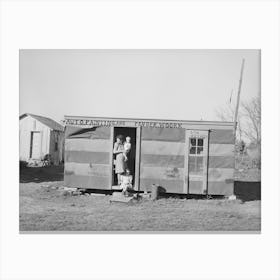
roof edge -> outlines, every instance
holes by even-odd
[[[29,116],[35,119],[46,126],[53,131],[64,131],[64,126],[59,123],[56,121],[48,117],[43,116],[30,113],[25,113],[19,116],[19,120],[20,120],[28,116]]]
[[[109,117],[100,117],[84,116],[64,115],[64,119],[75,119],[79,118],[97,120],[113,120],[132,121],[141,121],[160,122],[173,122],[189,124],[211,124],[229,126],[233,126],[234,124],[234,122],[222,121],[217,121],[191,120],[187,120],[167,119],[159,119],[139,118],[127,118],[115,117],[117,118]]]

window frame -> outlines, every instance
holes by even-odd
[[[194,159],[194,170],[193,168],[191,171],[190,165],[191,160],[189,158],[188,162],[189,166],[188,167],[189,173],[190,171],[190,169],[193,177],[194,176],[202,176],[203,174],[203,166],[204,148],[204,138],[199,136],[194,136],[189,138],[189,157],[195,158]],[[194,148],[195,148],[195,153],[191,153],[191,149]],[[202,148],[202,150],[199,154],[198,152],[198,148]],[[202,140],[202,145],[199,145],[199,140]],[[191,140],[195,139],[195,145],[192,144],[193,141]],[[197,162],[199,162],[198,158],[202,159],[203,160],[199,163]],[[201,175],[200,174],[201,172]]]

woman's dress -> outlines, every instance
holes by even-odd
[[[125,172],[126,165],[125,163],[125,159],[123,153],[118,153],[116,154],[115,169],[115,173],[117,174],[121,174]],[[114,143],[114,152],[120,152],[124,151],[124,149],[123,144]]]

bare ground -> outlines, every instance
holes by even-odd
[[[260,231],[261,225],[260,201],[253,201],[243,202],[239,200],[232,201],[211,199],[212,200],[192,199],[164,198],[153,202],[147,199],[129,205],[109,202],[110,196],[83,195],[79,196],[63,196],[62,190],[53,188],[52,187],[62,186],[63,182],[59,181],[57,182],[31,183],[20,183],[20,231]]]
[[[19,231],[145,231],[260,231],[261,225],[260,182],[249,182],[239,177],[234,187],[241,199],[231,201],[224,199],[197,199],[163,198],[153,202],[147,199],[143,199],[130,205],[109,202],[110,196],[85,195],[77,196],[63,196],[63,190],[58,187],[63,186],[63,166],[56,167],[52,166],[41,168],[24,168],[20,170],[20,217]]]

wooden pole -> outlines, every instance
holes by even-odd
[[[238,112],[240,100],[241,86],[242,85],[243,73],[245,60],[243,57],[242,62],[240,75],[239,84],[237,98],[236,108],[235,112],[234,121],[234,134],[236,138],[237,123],[238,113]]]

